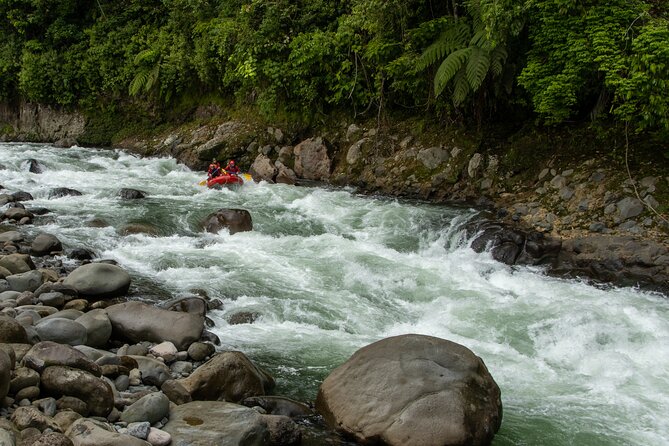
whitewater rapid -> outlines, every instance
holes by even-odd
[[[463,344],[480,356],[501,388],[505,419],[494,445],[669,445],[669,301],[663,296],[630,288],[596,288],[581,282],[548,277],[538,268],[508,267],[470,249],[461,229],[466,222],[480,217],[475,209],[357,195],[353,190],[250,183],[236,190],[210,190],[198,185],[205,174],[191,171],[171,158],[140,158],[118,151],[77,148],[61,149],[46,145],[0,144],[0,183],[10,192],[25,190],[35,197],[28,205],[52,210],[24,230],[33,235],[42,231],[56,235],[67,249],[87,246],[101,257],[117,260],[133,277],[132,298],[155,301],[201,289],[224,303],[223,309],[210,312],[223,349],[240,349],[277,377],[277,393],[304,400],[314,400],[319,382],[360,347],[384,337],[407,333],[420,333],[444,338]],[[252,232],[208,234],[199,225],[206,215],[220,208],[246,208],[252,215],[254,228]],[[141,189],[149,195],[143,200],[121,200],[117,194],[121,187]],[[50,189],[64,186],[81,191],[83,196],[48,199]],[[228,319],[239,312],[257,313],[254,324],[229,325]],[[131,224],[146,225],[154,234],[122,234]],[[28,159],[36,159],[46,168],[43,174],[28,173]]]

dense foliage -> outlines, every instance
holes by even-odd
[[[231,96],[243,103],[251,103],[270,116],[279,110],[310,117],[337,109],[370,114],[396,109],[469,117],[494,116],[496,110],[517,110],[535,115],[542,124],[603,117],[631,123],[638,129],[669,129],[669,2],[647,0],[455,0],[441,2],[410,0],[159,0],[0,0],[0,101],[25,100],[71,107],[90,108],[99,103],[134,98],[166,107],[178,100]]]

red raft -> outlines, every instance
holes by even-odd
[[[225,186],[237,185],[241,185],[245,182],[243,180],[240,176],[225,174],[207,180],[207,187],[212,188],[219,188]]]

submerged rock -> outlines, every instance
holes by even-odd
[[[224,228],[228,229],[231,235],[238,232],[251,231],[253,228],[252,219],[250,214],[247,210],[239,209],[221,209],[207,216],[203,224],[204,227],[207,232],[217,233]]]

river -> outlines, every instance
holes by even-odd
[[[580,281],[547,277],[539,268],[511,267],[495,262],[488,253],[476,254],[463,237],[462,225],[481,216],[474,209],[359,195],[354,190],[267,184],[247,184],[235,190],[210,190],[197,184],[205,174],[191,171],[171,158],[139,158],[120,151],[79,148],[62,149],[47,145],[6,143],[0,144],[0,182],[9,192],[24,190],[35,196],[29,207],[44,207],[53,211],[23,229],[32,234],[42,231],[56,235],[66,248],[85,247],[119,262],[133,277],[132,297],[150,301],[189,294],[189,290],[202,289],[225,305],[209,314],[223,349],[241,350],[277,378],[276,393],[305,401],[314,400],[320,381],[359,348],[384,337],[408,333],[427,334],[462,343],[483,359],[502,392],[504,419],[493,445],[669,445],[669,300],[661,295],[628,288],[594,287]],[[244,208],[252,214],[254,231],[234,234],[203,232],[199,222],[218,208]],[[121,187],[136,188],[149,193],[144,200],[121,200],[117,194]],[[258,313],[254,324],[229,325],[227,319],[238,312]],[[50,189],[64,186],[81,191],[83,196],[48,199]],[[128,224],[152,226],[154,233],[121,235]],[[41,174],[29,173],[27,159],[37,159],[47,169]]]

